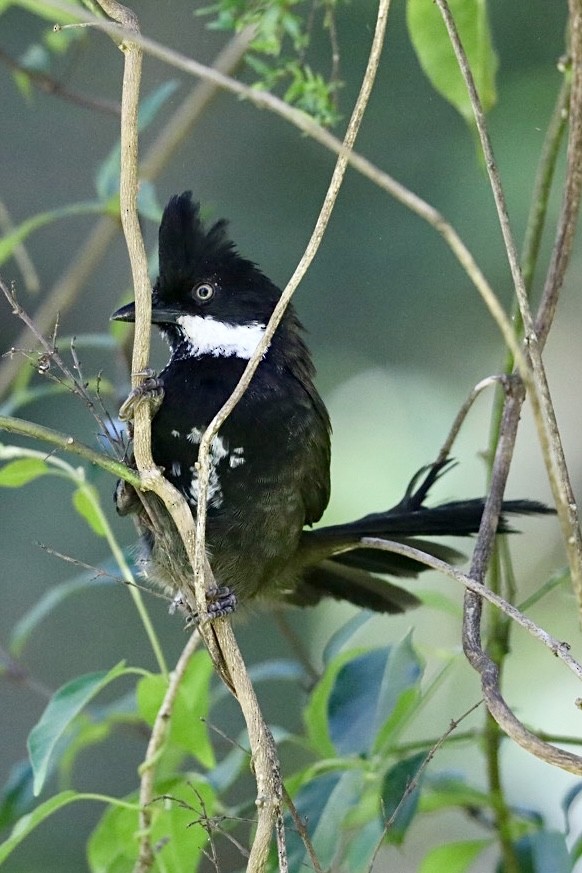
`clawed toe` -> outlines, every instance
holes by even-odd
[[[232,590],[225,586],[210,588],[206,593],[207,603],[207,612],[206,621],[210,621],[230,615],[235,611],[237,604],[237,600],[236,596]],[[191,611],[181,595],[177,595],[173,602],[174,609],[178,608],[182,611],[188,614],[186,625],[187,628],[196,627],[200,624],[200,618],[198,614]]]
[[[122,421],[130,420],[134,418],[135,409],[138,403],[145,400],[151,403],[152,409],[152,416],[156,413],[162,403],[164,395],[164,390],[163,383],[153,370],[149,369],[143,371],[144,380],[137,387],[132,390],[127,398],[121,406],[119,412],[119,416]]]

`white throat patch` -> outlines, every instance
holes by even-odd
[[[197,316],[183,315],[176,319],[193,356],[211,355],[215,357],[228,357],[233,356],[243,359],[250,359],[262,337],[265,330],[265,325],[257,322],[240,325],[234,325],[216,320],[210,316]]]

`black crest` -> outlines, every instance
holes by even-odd
[[[235,281],[243,286],[251,286],[257,282],[264,292],[268,288],[272,297],[276,300],[280,292],[251,261],[243,258],[227,235],[228,222],[224,219],[216,222],[207,229],[200,217],[200,204],[192,200],[192,192],[188,191],[171,197],[164,211],[159,232],[159,277],[156,289],[161,300],[168,301],[181,296],[194,282],[219,276],[222,282]]]

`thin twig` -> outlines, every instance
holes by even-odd
[[[140,777],[139,801],[140,805],[140,840],[139,855],[134,869],[135,873],[144,873],[150,869],[154,862],[153,851],[149,836],[151,821],[150,805],[154,799],[156,769],[160,755],[169,733],[174,704],[182,681],[192,657],[202,641],[200,635],[195,631],[190,636],[171,674],[164,698],[154,721],[144,760],[139,769]]]
[[[438,752],[456,730],[459,724],[476,710],[481,705],[482,701],[478,701],[457,719],[452,719],[447,729],[442,735],[432,746],[423,760],[414,776],[407,785],[396,807],[389,818],[384,825],[383,831],[377,843],[369,863],[368,869],[368,873],[372,873],[373,868],[378,854],[384,842],[386,836],[392,827],[401,808],[408,798],[417,787],[421,777],[429,764],[434,758]],[[422,748],[427,748],[425,744]]]
[[[443,561],[405,544],[374,538],[362,538],[360,542],[362,546],[396,553],[411,558],[432,568],[455,580],[477,596],[474,601],[487,600],[541,642],[557,657],[562,660],[577,677],[582,681],[582,665],[570,655],[570,644],[555,638],[524,615],[511,604],[474,579]],[[482,677],[483,692],[488,704],[492,706],[492,713],[505,732],[521,746],[542,760],[578,775],[582,774],[582,758],[544,743],[515,717],[499,693],[497,686],[498,675],[496,666],[481,649],[479,637],[463,640],[472,664]],[[477,621],[469,621],[467,625],[471,628],[479,625]]]
[[[288,793],[285,787],[283,787],[283,798],[293,820],[296,829],[308,853],[313,869],[317,873],[323,873],[323,870],[315,852],[315,850],[305,823],[299,814],[291,797]]]
[[[536,317],[536,329],[540,343],[544,343],[552,324],[564,279],[571,257],[582,192],[582,8],[579,0],[569,0],[569,34],[568,61],[571,68],[566,74],[569,79],[569,92],[565,89],[569,100],[567,114],[569,122],[569,132],[566,165],[566,178],[555,242],[540,304]]]
[[[134,13],[112,0],[99,0],[105,11],[131,29],[121,46],[125,54],[122,102],[120,209],[135,283],[136,317],[135,341],[132,362],[132,383],[137,387],[148,362],[151,303],[151,292],[147,271],[147,263],[137,215],[137,164],[138,146],[137,113],[141,65],[141,50],[134,38],[139,34],[138,22]],[[273,827],[280,808],[281,782],[275,744],[261,713],[256,697],[229,623],[221,619],[214,628],[201,625],[201,632],[215,663],[227,682],[234,688],[246,721],[256,778],[258,819],[247,870],[258,873],[264,869],[267,860]],[[143,486],[162,499],[176,526],[191,564],[195,560],[193,518],[185,498],[165,480],[154,463],[151,452],[150,408],[148,403],[136,404],[134,416],[134,453]],[[189,586],[183,593],[187,601],[203,619],[205,562],[202,562],[201,581],[195,579],[196,593],[194,600]],[[136,873],[145,873],[154,861],[147,826],[141,836],[140,857],[136,866]],[[284,845],[280,845],[280,855],[286,864]],[[226,676],[221,668],[221,661],[226,664]],[[219,652],[214,645],[215,636],[219,643]]]
[[[100,467],[114,476],[123,479],[136,488],[141,488],[141,480],[136,472],[122,463],[89,447],[72,436],[42,425],[22,419],[5,416],[0,416],[0,430],[32,438],[56,447],[60,450],[76,455],[91,464]]]
[[[373,85],[382,50],[391,0],[380,0],[374,36],[363,81],[319,216],[306,250],[280,298],[267,325],[263,336],[230,398],[209,424],[200,442],[198,458],[198,492],[195,557],[193,568],[197,599],[199,590],[203,589],[206,570],[205,538],[207,495],[210,470],[210,447],[213,439],[244,393],[269,346],[275,331],[294,293],[317,251],[330,218],[348,163],[348,156],[354,144]],[[249,870],[262,870],[266,862],[268,841],[274,821],[280,822],[281,786],[278,762],[275,755],[272,738],[266,726],[259,724],[254,744],[249,732],[260,797],[270,810],[267,818],[260,815],[262,807],[259,803],[259,822],[249,861]],[[229,622],[219,618],[214,624],[216,635],[239,699],[237,662],[238,656],[237,650],[231,651],[234,636]],[[286,855],[282,841],[284,835],[279,825],[277,831],[280,869],[285,871],[287,864]],[[242,677],[245,693],[255,695],[246,673]],[[269,773],[270,766],[274,775],[265,782],[258,773]],[[257,751],[261,757],[262,765],[260,771],[257,765]],[[205,603],[204,599],[199,604],[199,610]]]
[[[100,98],[93,98],[68,88],[52,76],[46,73],[23,66],[14,59],[0,47],[0,61],[13,71],[25,75],[32,84],[43,92],[60,98],[66,101],[95,112],[99,112],[120,117],[120,108],[119,104]]]
[[[22,321],[40,344],[49,360],[53,361],[70,383],[67,387],[83,400],[101,430],[106,434],[107,430],[105,422],[97,411],[94,400],[81,379],[77,378],[61,357],[56,346],[56,336],[58,325],[58,317],[53,326],[52,338],[50,343],[38,329],[34,322],[16,299],[14,291],[0,278],[0,289],[12,308],[12,313]]]
[[[517,249],[511,230],[506,202],[488,132],[484,113],[467,58],[452,15],[446,0],[435,0],[443,18],[468,91],[495,202],[509,265],[525,331],[525,344],[532,368],[532,379],[524,379],[529,393],[538,435],[561,526],[572,577],[572,583],[582,610],[582,533],[561,439],[547,381],[534,321],[529,305],[527,291],[521,271]],[[572,37],[574,45],[572,61],[582,65],[582,12],[579,8],[579,0],[571,0],[572,12],[571,30],[577,34]],[[580,176],[580,157],[581,139],[575,158],[578,163],[570,170]],[[578,97],[582,92],[582,79],[579,79]],[[516,362],[521,376],[525,378],[520,365]],[[578,194],[582,178],[577,178]],[[575,202],[576,210],[579,204],[579,195]],[[519,409],[515,414],[519,417]]]
[[[435,462],[435,467],[445,462],[450,455],[454,443],[461,429],[468,414],[476,400],[483,391],[492,386],[501,384],[506,390],[510,378],[504,374],[488,376],[481,380],[472,390],[469,394],[459,410],[451,427],[446,439],[441,448]]]
[[[368,547],[405,556],[434,569],[464,586],[468,590],[474,592],[500,610],[550,650],[552,654],[561,659],[582,682],[582,665],[571,656],[569,644],[554,637],[522,613],[514,606],[498,595],[457,568],[435,557],[407,544],[371,537],[361,538],[360,543],[362,547]]]

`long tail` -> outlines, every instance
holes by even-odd
[[[376,573],[400,577],[413,577],[428,568],[413,559],[359,545],[362,538],[375,537],[407,543],[450,563],[463,559],[462,553],[442,544],[416,539],[428,536],[467,536],[478,532],[485,503],[485,498],[449,502],[436,507],[423,506],[432,484],[450,467],[450,460],[419,471],[412,480],[402,501],[386,512],[371,514],[349,523],[325,527],[304,533],[301,552],[307,559],[302,584],[296,593],[295,602],[314,603],[325,596],[348,600],[356,605],[383,612],[401,612],[418,603],[417,597],[369,574]],[[540,515],[554,514],[554,510],[537,501],[513,500],[504,502],[498,528],[498,533],[512,533],[513,529],[507,519],[508,515]]]

